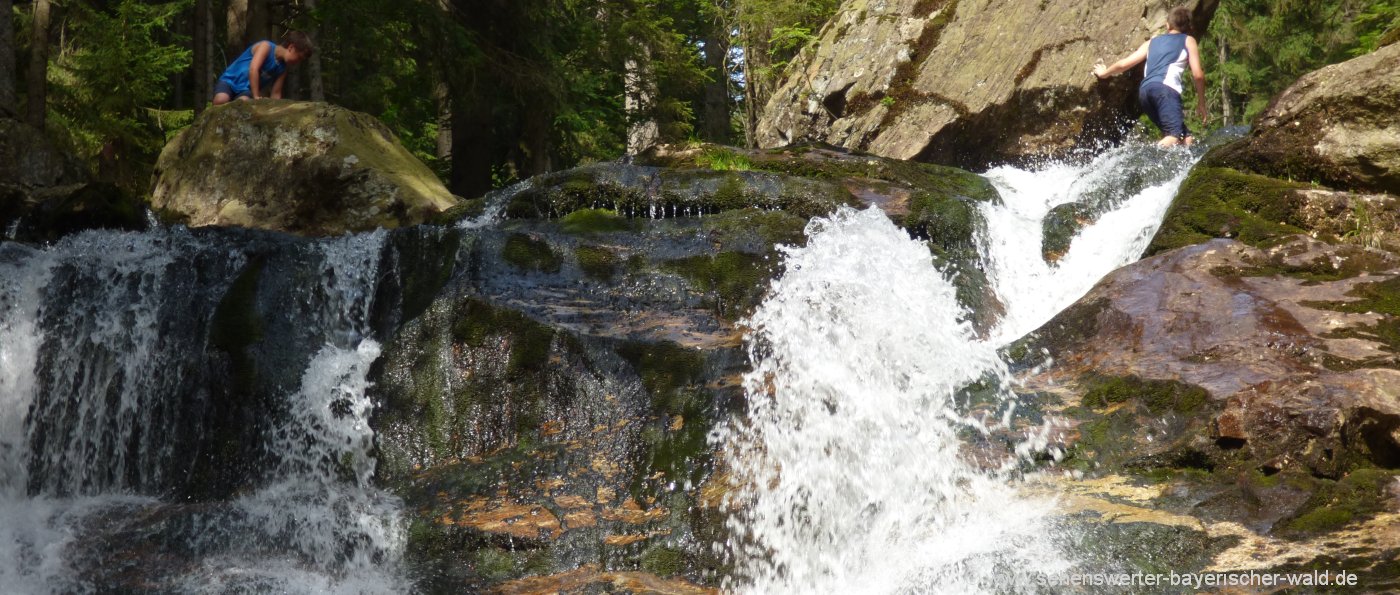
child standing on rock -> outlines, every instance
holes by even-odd
[[[279,45],[269,40],[260,41],[248,47],[226,70],[215,85],[213,105],[221,105],[236,99],[242,100],[268,98],[281,99],[288,66],[297,64],[312,55],[315,50],[307,35],[299,31],[290,31],[283,38],[283,44]]]
[[[1203,123],[1209,120],[1205,100],[1205,77],[1196,38],[1188,35],[1191,27],[1190,12],[1183,6],[1172,10],[1168,17],[1168,32],[1145,42],[1134,52],[1110,66],[1097,65],[1093,72],[1100,80],[1126,71],[1141,63],[1146,62],[1144,78],[1139,88],[1139,102],[1143,110],[1165,135],[1157,145],[1165,148],[1179,144],[1192,145],[1192,138],[1184,121],[1181,76],[1188,64],[1192,73],[1197,102],[1196,111]]]

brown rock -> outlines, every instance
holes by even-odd
[[[1101,84],[1090,73],[1097,60],[1111,63],[1163,29],[1169,4],[1157,2],[1000,2],[993,0],[900,0],[889,2],[846,0],[811,49],[794,60],[786,79],[767,104],[759,124],[758,141],[761,146],[776,146],[811,139],[900,159],[917,159],[978,169],[992,162],[1061,154],[1088,141],[1116,134],[1124,117],[1136,117],[1136,73]],[[1184,3],[1193,9],[1198,31],[1207,25],[1219,0],[1198,0]]]
[[[1249,136],[1211,156],[1211,162],[1278,177],[1317,182],[1341,189],[1400,194],[1400,118],[1400,45],[1393,45],[1343,63],[1332,65],[1304,76],[1273,100],[1272,105],[1258,120]]]

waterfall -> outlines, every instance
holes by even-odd
[[[223,230],[195,232],[176,227],[140,234],[97,231],[76,234],[40,251],[12,243],[0,244],[0,545],[0,583],[23,592],[92,592],[122,570],[109,556],[141,558],[141,582],[156,590],[187,592],[379,592],[404,590],[397,568],[404,538],[397,499],[369,484],[374,468],[365,375],[379,352],[370,323],[387,232],[312,241],[272,234]],[[214,346],[222,333],[255,332],[250,328],[216,329],[221,311],[242,290],[243,307],[257,311],[264,321],[235,320],[232,326],[254,326],[270,356],[250,355],[241,364],[266,380],[240,394],[230,388],[244,382]],[[174,561],[144,550],[103,551],[131,533],[168,548]],[[273,271],[261,285],[238,286],[263,270]],[[209,478],[243,472],[230,486]]]
[[[981,249],[989,278],[1006,311],[991,340],[1007,344],[1034,330],[1089,291],[1106,273],[1137,260],[1156,232],[1173,197],[1201,153],[1184,151],[1163,152],[1154,146],[1128,145],[1104,152],[1087,163],[1052,163],[1032,171],[1003,165],[986,173],[1003,198],[1003,204],[981,206],[989,227]],[[1054,264],[1047,263],[1041,255],[1042,221],[1054,206],[1095,201],[1102,212],[1095,223],[1086,227],[1075,236],[1070,250]]]
[[[785,271],[749,320],[747,345],[754,370],[744,378],[750,407],[745,415],[711,434],[728,472],[729,552],[736,568],[724,587],[734,591],[760,593],[845,592],[1035,592],[1038,578],[1068,570],[1075,561],[1063,548],[1053,500],[1029,496],[1018,488],[1018,458],[1040,437],[1033,431],[1013,430],[1017,400],[997,349],[1036,327],[1081,296],[1104,274],[1139,257],[1195,157],[1132,146],[1113,150],[1086,164],[1053,164],[1034,171],[1003,167],[987,173],[1002,194],[1005,204],[982,207],[989,224],[981,244],[985,267],[1007,314],[987,339],[977,339],[947,273],[934,268],[927,248],[890,223],[879,210],[844,210],[808,224],[806,246],[783,248]],[[1054,265],[1041,257],[1041,220],[1057,204],[1095,199],[1103,214],[1077,234],[1068,252]],[[997,451],[969,445],[974,436],[1021,436],[1022,442]],[[992,386],[995,397],[972,400],[963,389],[975,381]]]

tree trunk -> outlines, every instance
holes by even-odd
[[[1220,90],[1222,107],[1222,122],[1223,126],[1228,127],[1232,125],[1232,114],[1231,101],[1229,93],[1228,78],[1225,68],[1227,60],[1227,43],[1223,36],[1218,40],[1219,44]]]
[[[41,130],[45,128],[46,112],[47,75],[49,44],[50,12],[51,5],[50,0],[34,0],[31,48],[31,61],[28,74],[27,97],[27,121],[33,126]]]
[[[757,148],[756,132],[759,112],[762,106],[759,99],[759,73],[756,64],[761,59],[757,57],[765,51],[754,42],[750,31],[745,31],[742,36],[745,41],[744,50],[743,75],[744,79],[745,115],[744,121],[745,129],[745,143],[747,148]]]
[[[705,84],[701,117],[701,138],[709,142],[726,143],[730,141],[730,122],[727,59],[729,49],[726,32],[718,24],[704,40],[705,67],[713,79]]]
[[[245,47],[251,44],[264,39],[273,39],[274,35],[271,24],[272,20],[271,8],[267,0],[247,0],[247,27],[245,43]]]
[[[12,0],[0,0],[0,115],[17,115],[16,70]]]
[[[650,63],[650,52],[639,44],[640,57],[624,60],[624,108],[630,123],[627,135],[627,155],[635,155],[657,144],[660,140],[659,127],[649,113],[653,99],[656,94],[655,83]]]
[[[529,160],[525,170],[531,176],[547,173],[552,170],[551,147],[552,118],[547,110],[541,109],[530,109],[524,115],[524,138]]]
[[[439,160],[451,160],[453,143],[453,119],[452,104],[449,85],[445,82],[438,82],[435,87],[434,96],[437,108],[437,120],[436,155]]]
[[[194,114],[199,115],[204,109],[207,102],[211,100],[213,79],[212,75],[211,54],[212,25],[210,0],[196,0],[194,8],[193,61],[194,93]]]
[[[473,105],[480,103],[472,101],[470,96],[454,95],[459,99],[452,102],[452,124],[451,128],[452,142],[450,188],[453,193],[463,197],[474,198],[482,196],[491,189],[495,142],[491,130],[492,120],[489,106]]]
[[[249,24],[248,20],[249,0],[228,0],[226,12],[226,57],[231,62],[241,55],[248,45],[248,32]]]
[[[306,64],[306,69],[309,97],[311,101],[324,102],[325,98],[321,53],[317,51],[308,58]],[[314,13],[317,6],[316,0],[304,0],[305,10],[309,13]],[[319,26],[311,28],[307,33],[311,37],[313,44],[319,42]]]

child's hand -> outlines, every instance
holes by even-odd
[[[1096,77],[1100,79],[1105,79],[1108,75],[1108,69],[1103,63],[1099,63],[1094,66],[1093,72]]]
[[[1207,123],[1209,120],[1209,113],[1205,104],[1197,104],[1196,111],[1201,120],[1203,124]]]

